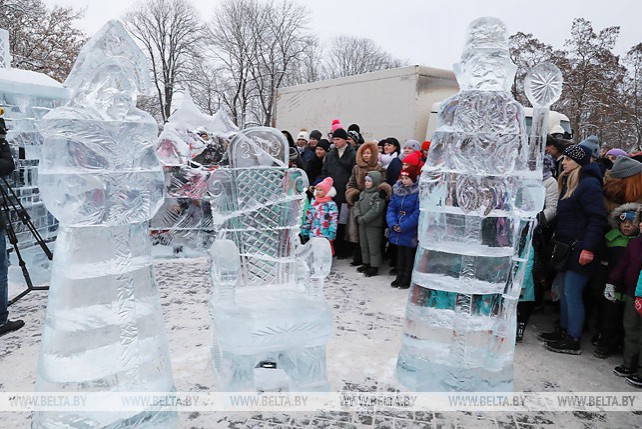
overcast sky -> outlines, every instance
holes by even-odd
[[[480,16],[495,16],[505,21],[510,35],[520,31],[533,34],[537,39],[562,49],[564,40],[570,37],[570,28],[574,18],[580,17],[590,20],[596,32],[608,26],[620,26],[620,35],[614,53],[623,55],[633,46],[642,42],[642,26],[640,22],[642,7],[640,0],[542,0],[536,1],[498,0],[300,0],[309,8],[311,18],[309,29],[324,41],[328,41],[334,36],[343,34],[370,38],[394,56],[405,59],[414,64],[450,69],[458,59],[463,46],[465,30],[469,22]],[[43,0],[48,5],[68,5],[77,8],[86,8],[86,14],[80,25],[90,36],[108,20],[121,17],[134,2],[130,0]],[[192,0],[193,4],[201,11],[205,20],[209,20],[220,0]]]

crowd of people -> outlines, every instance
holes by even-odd
[[[537,337],[550,351],[569,354],[580,354],[582,350],[581,337],[588,332],[593,332],[594,357],[601,359],[621,353],[624,361],[614,369],[614,374],[623,377],[634,387],[642,387],[642,237],[642,153],[633,153],[601,143],[597,136],[590,136],[576,145],[559,134],[548,135],[543,163],[543,186],[546,192],[545,203],[534,224],[532,246],[528,249],[525,275],[518,310],[517,343],[522,341],[531,313],[546,301],[559,306],[559,318],[551,332],[540,333]],[[427,159],[430,142],[407,141],[402,145],[394,136],[365,143],[358,125],[353,124],[345,130],[336,119],[327,141],[319,130],[300,131],[295,142],[286,130],[291,148],[290,163],[305,170],[312,185],[302,228],[302,239],[313,236],[326,237],[333,244],[333,255],[341,259],[353,258],[350,264],[367,277],[379,275],[383,260],[389,258],[390,274],[396,275],[391,287],[409,289],[418,240],[419,198],[418,178]]]

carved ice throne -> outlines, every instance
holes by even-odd
[[[272,128],[258,127],[245,130],[236,135],[229,147],[230,168],[216,171],[209,185],[212,196],[212,214],[217,237],[210,250],[212,261],[211,273],[213,289],[211,305],[213,325],[213,365],[219,390],[236,391],[329,391],[325,358],[325,347],[333,332],[332,315],[323,295],[323,281],[330,271],[332,259],[329,241],[315,237],[302,246],[299,237],[307,180],[303,170],[288,167],[289,151],[287,141],[280,131]]]

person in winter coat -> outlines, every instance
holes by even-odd
[[[555,219],[557,208],[558,194],[557,181],[553,177],[554,159],[546,153],[543,159],[543,179],[542,183],[545,189],[545,200],[543,209],[537,217],[538,221],[533,233],[533,239],[526,266],[521,296],[517,308],[517,327],[516,342],[521,342],[529,319],[537,300],[535,296],[543,294],[543,285],[547,270],[545,262],[546,254],[544,250],[547,246],[543,242],[548,239],[543,231]]]
[[[352,173],[348,181],[345,195],[348,206],[352,208],[358,199],[360,194],[365,188],[365,177],[368,172],[373,171],[379,171],[384,179],[386,173],[385,169],[379,164],[377,156],[377,145],[373,142],[366,142],[359,147],[356,156],[356,165],[352,168]],[[353,209],[351,210],[346,230],[346,240],[351,243],[359,244],[359,229]],[[360,247],[354,245],[352,266],[357,266],[362,265],[361,251]],[[380,182],[377,186],[377,190],[381,190],[385,191],[388,199],[392,193],[390,185],[386,182]]]
[[[642,271],[638,278],[637,285],[632,296],[627,294],[625,305],[623,324],[625,333],[623,357],[624,363],[614,368],[615,375],[626,377],[626,381],[630,384],[638,388],[642,388],[642,279]]]
[[[388,207],[386,217],[387,223],[390,230],[390,242],[397,246],[397,278],[391,283],[391,287],[397,287],[401,289],[409,289],[418,240],[419,200],[419,188],[418,181],[419,169],[415,166],[410,166],[402,171],[400,180],[393,186],[393,194]]]
[[[306,215],[306,219],[301,232],[303,236],[308,238],[315,237],[323,237],[331,242],[333,256],[334,254],[334,248],[333,243],[336,238],[337,232],[338,211],[336,203],[332,199],[336,191],[334,187],[332,178],[326,178],[314,187],[314,201],[308,208]]]
[[[333,199],[339,209],[339,223],[337,231],[337,236],[335,244],[335,250],[338,258],[345,259],[351,255],[351,247],[345,240],[345,234],[346,226],[349,216],[349,208],[346,202],[345,195],[346,187],[356,161],[356,153],[355,149],[347,144],[347,132],[342,128],[333,129],[333,142],[335,147],[326,155],[321,174],[325,177],[330,177],[334,180],[334,184],[337,194]]]
[[[623,334],[622,324],[625,299],[625,286],[617,288],[613,284],[623,285],[627,276],[626,272],[630,267],[628,262],[624,267],[619,265],[625,253],[629,243],[638,236],[640,222],[639,211],[642,205],[637,203],[626,203],[612,211],[609,215],[608,219],[612,228],[605,236],[605,256],[600,267],[604,272],[597,276],[601,278],[603,299],[599,301],[601,321],[596,338],[597,349],[593,352],[595,357],[603,359],[617,353],[622,348]],[[637,268],[636,266],[632,274],[633,279],[629,283],[636,283],[635,277]]]
[[[315,150],[314,157],[310,159],[307,165],[305,170],[308,177],[309,183],[314,184],[322,175],[322,171],[324,160],[327,154],[330,150],[330,144],[328,140],[324,139],[320,139],[315,145]]]
[[[642,294],[642,283],[640,279],[642,264],[642,235],[630,241],[622,257],[609,276],[609,283],[605,289],[605,298],[610,288],[612,294],[619,291],[624,293],[624,310],[623,319],[624,337],[623,364],[614,368],[614,373],[619,376],[625,377],[626,381],[638,388],[642,387],[642,338],[642,299],[638,299]],[[638,301],[641,309],[635,308]],[[642,223],[639,226],[642,233]]]
[[[382,260],[382,248],[381,243],[383,234],[385,205],[388,195],[386,191],[378,188],[384,179],[381,172],[374,170],[366,173],[365,180],[365,188],[360,194],[353,208],[356,221],[359,227],[359,241],[363,265],[356,270],[363,273],[367,277],[378,275]]]
[[[604,181],[604,192],[606,209],[609,213],[622,204],[626,203],[637,202],[642,203],[642,163],[628,157],[617,157],[609,174],[606,175]]]
[[[399,178],[400,173],[402,169],[402,158],[400,144],[396,138],[392,137],[385,138],[384,147],[384,152],[381,158],[383,167],[386,168],[386,182],[392,187]]]
[[[557,274],[556,282],[559,286],[560,304],[560,329],[553,332],[540,334],[538,338],[546,343],[547,349],[555,352],[573,354],[581,354],[581,336],[583,329],[585,312],[582,296],[582,292],[595,268],[599,263],[603,245],[603,238],[608,226],[603,202],[602,177],[597,164],[591,162],[591,152],[588,148],[577,145],[571,145],[564,150],[562,164],[563,172],[558,179],[559,198],[557,206],[557,217],[555,231],[555,240],[570,246],[570,256],[567,268]]]

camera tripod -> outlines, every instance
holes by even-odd
[[[15,252],[27,286],[27,289],[8,302],[8,305],[12,305],[30,292],[36,290],[48,290],[50,286],[34,286],[26,265],[19,248],[16,233],[9,216],[10,212],[13,211],[17,214],[20,220],[28,229],[42,249],[49,260],[53,260],[53,254],[40,234],[33,224],[29,215],[5,177],[0,178],[5,186],[0,185],[0,192],[2,199],[0,203],[2,209],[7,216],[6,230],[8,238]],[[6,251],[6,249],[0,249],[0,251]]]

